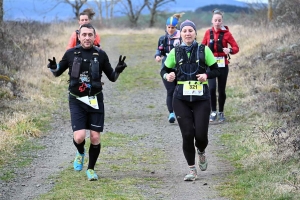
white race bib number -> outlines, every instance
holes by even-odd
[[[187,95],[202,96],[203,94],[203,84],[200,84],[200,82],[191,82],[193,81],[189,82],[188,81],[184,84],[183,85],[183,95]]]
[[[225,67],[225,57],[215,57],[218,65],[218,67]]]

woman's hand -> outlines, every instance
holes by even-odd
[[[198,81],[203,82],[205,82],[207,79],[207,74],[197,74],[196,76]]]
[[[173,82],[175,80],[176,76],[174,72],[172,72],[166,75],[166,80],[169,82]]]
[[[159,62],[162,60],[160,56],[156,56],[155,59],[158,63]]]
[[[230,53],[230,48],[223,48],[223,51],[226,55]]]

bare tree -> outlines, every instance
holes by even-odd
[[[97,6],[99,13],[99,18],[100,24],[103,24],[103,18],[109,19],[113,19],[114,8],[116,4],[122,1],[123,0],[94,0],[94,1]],[[105,12],[105,18],[104,15],[104,10]]]
[[[156,17],[158,13],[158,8],[168,3],[172,2],[176,2],[176,0],[149,0],[147,6],[150,11],[150,18],[149,27],[153,27],[155,25]]]
[[[148,0],[143,0],[143,3],[141,5],[137,6],[138,5],[134,6],[132,3],[132,0],[126,0],[127,4],[122,1],[122,3],[124,7],[125,11],[124,12],[128,17],[129,20],[132,26],[133,27],[137,27],[137,23],[143,9],[147,6],[148,2]]]
[[[46,4],[50,4],[52,5],[48,7],[51,7],[44,10],[41,9],[43,8],[34,8],[40,12],[45,13],[49,12],[53,10],[60,4],[62,4],[62,3],[71,5],[72,8],[76,18],[78,19],[80,12],[80,10],[84,4],[86,4],[88,0],[57,0],[53,1],[47,0],[34,0],[32,1],[37,1],[44,2]],[[53,4],[54,2],[54,5],[51,4]]]
[[[111,2],[109,6],[110,13],[109,16],[110,19],[113,19],[114,15],[114,11],[115,5],[116,5],[122,1],[123,0],[110,0],[110,2]],[[108,2],[109,0],[105,0]],[[108,13],[108,10],[107,11]]]
[[[94,1],[97,6],[97,7],[99,14],[98,18],[99,20],[100,25],[104,24],[103,23],[103,11],[102,4],[102,0],[94,0]]]
[[[60,1],[64,1],[64,3],[66,3],[72,6],[72,8],[76,18],[80,17],[79,16],[81,7],[86,3],[87,3],[87,0],[58,0]]]
[[[268,0],[268,21],[271,21],[273,17],[273,5],[272,2],[273,4],[272,0]]]
[[[0,26],[2,24],[3,20],[4,13],[3,8],[3,0],[0,0]]]

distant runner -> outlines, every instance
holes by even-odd
[[[221,75],[213,79],[209,79],[209,87],[211,95],[211,103],[212,109],[210,117],[210,122],[215,122],[218,118],[218,122],[225,122],[224,107],[226,98],[226,94],[225,92],[228,74],[229,70],[228,66],[230,57],[229,54],[235,54],[239,52],[239,48],[235,40],[229,30],[228,26],[223,26],[223,14],[220,10],[216,9],[213,13],[212,21],[213,27],[207,30],[202,41],[202,44],[206,45],[210,48],[217,60],[219,68]],[[218,83],[218,94],[219,112],[217,112],[217,105],[216,101],[217,101],[216,93],[217,81]],[[232,47],[228,49],[228,43]]]
[[[178,29],[177,31],[178,22],[181,17],[184,13],[180,13],[182,14],[175,14],[171,17],[168,18],[166,22],[165,35],[161,36],[158,41],[158,44],[155,56],[155,61],[160,62],[161,60],[161,65],[163,68],[165,60],[168,54],[176,45],[180,45],[181,43],[180,31]],[[166,103],[169,113],[168,121],[171,123],[175,123],[175,114],[174,114],[172,102],[174,90],[176,86],[176,81],[172,82],[169,82],[164,79],[162,79],[165,87],[167,91]]]
[[[91,23],[92,19],[95,14],[95,12],[90,8],[88,8],[79,14],[78,22],[80,26],[79,25],[79,29],[81,25]],[[73,32],[70,38],[67,46],[67,50],[76,46],[80,44],[80,40],[78,38],[79,30],[77,30]],[[100,37],[97,33],[96,35],[96,38],[94,42],[94,45],[98,47],[100,47]]]

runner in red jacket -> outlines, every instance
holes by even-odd
[[[230,54],[235,54],[239,52],[239,48],[238,45],[230,32],[228,27],[223,25],[223,14],[220,10],[216,9],[213,13],[212,21],[213,27],[207,30],[202,41],[202,44],[209,46],[217,60],[217,61],[221,75],[216,78],[212,79],[208,79],[209,83],[209,87],[211,96],[211,101],[212,111],[210,117],[210,122],[215,122],[218,117],[218,122],[224,122],[225,120],[224,111],[224,107],[226,98],[226,94],[225,92],[228,74],[229,70],[228,66],[230,57]],[[217,103],[216,90],[217,80],[218,82],[218,96],[219,112],[217,112]],[[229,48],[228,43],[230,46]]]
[[[78,22],[80,26],[79,25],[79,30],[83,24],[87,24],[91,23],[92,19],[95,14],[95,13],[92,8],[88,8],[79,14]],[[70,38],[66,50],[73,48],[78,45],[80,44],[80,42],[78,38],[79,32],[78,30],[77,30],[73,32]],[[100,37],[96,32],[96,37],[94,43],[95,46],[100,47]]]

